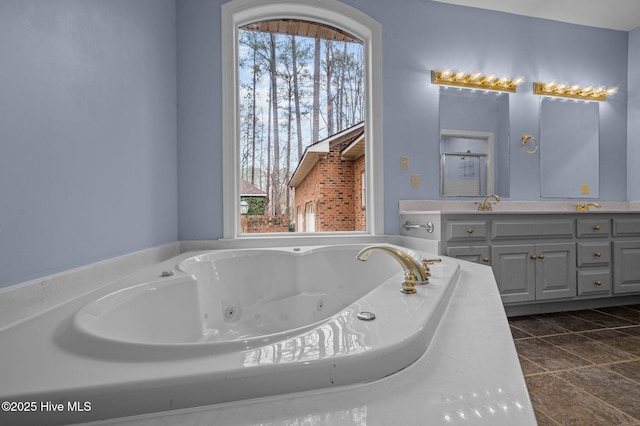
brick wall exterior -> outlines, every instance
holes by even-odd
[[[289,232],[289,215],[241,215],[241,233],[261,233],[284,232]]]
[[[364,155],[355,161],[341,159],[341,152],[349,143],[333,145],[326,159],[318,161],[306,177],[295,189],[295,209],[302,212],[302,224],[296,214],[296,231],[305,232],[305,220],[307,203],[312,202],[314,207],[315,231],[360,231],[365,230],[365,212],[362,204],[361,181],[361,174],[364,170]]]
[[[362,182],[362,177],[365,170],[365,156],[362,156],[354,161],[354,208],[355,230],[362,231],[366,230],[366,222],[365,205],[363,201]]]

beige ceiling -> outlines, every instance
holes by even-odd
[[[499,11],[515,14],[589,26],[625,31],[630,31],[640,26],[640,0],[434,0],[439,2]]]

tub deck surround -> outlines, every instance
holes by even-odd
[[[112,420],[91,424],[130,426],[154,426],[158,424],[178,424],[184,426],[193,426],[205,424],[232,426],[305,424],[317,426],[366,425],[383,426],[397,424],[414,426],[429,425],[456,425],[517,426],[537,425],[506,319],[490,268],[468,262],[461,262],[461,279],[443,316],[437,331],[426,353],[408,368],[380,380],[368,383],[237,402]]]
[[[41,278],[6,288],[0,289],[0,330],[4,327],[38,314],[46,310],[65,303],[72,299],[107,285],[118,278],[128,275],[147,266],[172,258],[181,253],[180,242],[173,242],[156,247],[132,253],[71,270]]]
[[[201,341],[196,337],[186,342],[173,342],[181,330],[170,329],[157,341],[136,341],[135,331],[122,335],[111,335],[113,323],[83,330],[77,328],[78,312],[98,300],[107,301],[105,311],[122,309],[128,324],[137,320],[127,305],[148,293],[158,295],[165,289],[187,317],[178,327],[192,327],[193,321],[186,312],[193,301],[194,276],[178,269],[176,265],[195,254],[188,253],[137,272],[106,287],[6,329],[0,333],[2,363],[0,367],[1,399],[11,401],[91,402],[91,411],[78,413],[65,412],[0,413],[0,422],[12,424],[63,424],[236,401],[279,393],[308,391],[320,388],[338,388],[364,382],[378,383],[385,376],[394,377],[409,371],[406,366],[423,359],[426,348],[437,353],[440,349],[429,344],[441,323],[448,318],[445,311],[456,288],[462,281],[491,281],[490,269],[485,268],[469,273],[477,266],[449,259],[432,267],[431,284],[418,289],[418,295],[403,295],[399,290],[403,275],[395,260],[380,255],[373,265],[391,261],[396,272],[389,277],[381,277],[379,286],[364,295],[343,308],[337,304],[337,313],[317,322],[310,328],[254,336],[241,341]],[[499,364],[501,386],[476,383],[479,389],[488,390],[487,399],[500,389],[516,395],[520,408],[517,415],[526,417],[530,408],[512,343],[504,356],[512,362],[504,384],[504,365]],[[115,292],[137,284],[143,287],[156,282],[154,291],[140,291],[138,295],[110,299]],[[498,309],[494,320],[502,325],[502,336],[510,339],[504,311]],[[366,322],[355,319],[355,313],[372,310],[377,316],[376,321]],[[446,378],[446,386],[452,399],[461,383],[450,384]],[[172,277],[159,278],[163,270],[176,270]],[[241,304],[240,309],[249,312],[250,303]],[[215,271],[222,272],[227,266],[219,264]],[[441,384],[430,383],[432,390],[441,388]],[[232,350],[216,349],[229,343]],[[495,289],[487,297],[496,300]],[[465,363],[473,362],[474,355],[470,354]],[[93,310],[98,320],[102,312]],[[441,371],[437,363],[429,367]],[[402,399],[411,394],[403,390]],[[290,253],[304,258],[304,253]],[[444,404],[454,407],[452,400]],[[175,299],[181,293],[184,300]]]

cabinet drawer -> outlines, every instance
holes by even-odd
[[[613,236],[640,236],[640,218],[622,218],[618,219],[613,219]]]
[[[447,241],[463,241],[486,240],[487,234],[487,220],[469,221],[455,221],[447,221],[446,228],[447,226]]]
[[[579,242],[577,248],[577,267],[587,266],[604,265],[609,265],[611,261],[611,247],[609,241],[605,242]]]
[[[487,246],[462,246],[458,247],[447,247],[447,256],[453,257],[457,259],[461,259],[485,265],[489,265],[492,263],[490,262],[489,247]]]
[[[611,224],[609,219],[577,219],[577,237],[608,237],[610,233]]]
[[[492,223],[492,239],[497,240],[504,239],[523,238],[559,238],[564,237],[568,238],[573,237],[574,229],[574,221],[570,219],[543,220],[545,221],[535,220],[494,220]]]
[[[598,294],[607,294],[611,293],[611,275],[609,269],[600,269],[596,270],[585,270],[577,272],[577,290],[578,296]]]

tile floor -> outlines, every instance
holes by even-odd
[[[561,313],[514,317],[509,319],[511,330],[539,425],[640,425],[640,304],[620,307],[603,308]]]

